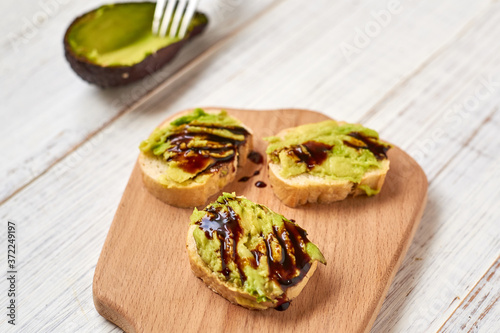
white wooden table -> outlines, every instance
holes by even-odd
[[[422,166],[430,182],[427,208],[410,249],[392,285],[372,332],[500,332],[500,32],[500,2],[487,0],[403,0],[399,1],[201,0],[201,8],[212,20],[206,33],[182,50],[174,62],[155,75],[128,87],[103,91],[78,79],[63,57],[62,38],[69,21],[80,14],[99,5],[102,1],[51,0],[1,1],[0,86],[0,220],[1,268],[7,272],[7,222],[15,220],[17,232],[17,326],[7,324],[7,278],[0,279],[0,332],[119,332],[117,327],[103,319],[94,308],[91,288],[94,269],[111,222],[138,153],[137,145],[164,117],[184,108],[209,105],[256,109],[292,107],[317,110],[337,119],[363,123],[378,130],[384,138],[407,150]]]

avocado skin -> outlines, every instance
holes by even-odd
[[[184,45],[188,41],[202,33],[208,25],[208,17],[206,23],[195,26],[189,35],[180,41],[171,44],[146,57],[140,62],[131,66],[114,66],[106,67],[95,64],[83,57],[76,55],[71,49],[68,39],[70,28],[87,14],[99,8],[96,8],[78,17],[71,23],[66,31],[64,38],[64,43],[65,57],[76,74],[89,83],[94,84],[103,88],[113,87],[126,85],[139,80],[155,72],[172,60]],[[197,14],[201,14],[207,17],[204,13],[197,12]]]

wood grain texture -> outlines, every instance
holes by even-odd
[[[500,161],[495,151],[500,150],[498,107],[500,103],[500,60],[497,55],[500,49],[493,41],[500,32],[497,22],[500,17],[500,3],[497,2],[475,19],[475,24],[408,82],[398,89],[363,120],[369,126],[380,129],[391,142],[396,142],[422,165],[429,179],[429,203],[414,241],[402,266],[395,279],[372,332],[409,332],[437,331],[467,296],[500,253],[500,211],[494,207],[500,198],[498,168]],[[491,320],[484,320],[483,332],[498,331],[498,326]]]
[[[440,332],[481,332],[490,329],[500,328],[500,259],[499,257],[474,288],[449,319],[441,328]],[[486,327],[484,319],[486,317],[491,318],[491,323]]]
[[[307,230],[311,240],[319,246],[328,262],[327,267],[320,267],[302,293],[285,312],[266,311],[262,312],[250,311],[231,304],[211,291],[191,274],[185,247],[185,240],[191,209],[180,209],[167,205],[153,197],[143,186],[139,169],[135,167],[110,229],[95,272],[93,289],[95,306],[101,314],[128,332],[163,332],[172,327],[182,331],[233,331],[240,330],[254,332],[285,330],[297,332],[310,331],[367,332],[375,319],[391,282],[408,248],[426,203],[427,181],[424,173],[412,159],[397,147],[390,150],[391,169],[381,193],[373,198],[359,197],[328,205],[309,205],[295,209],[285,206],[274,196],[270,187],[258,188],[252,184],[257,180],[267,181],[267,168],[250,163],[240,171],[240,175],[252,175],[256,168],[262,168],[261,173],[254,181],[232,183],[224,189],[241,195],[294,219]],[[270,129],[277,132],[285,128],[328,119],[322,114],[302,110],[254,111],[227,110],[255,131],[255,150],[264,153],[266,145],[261,138]]]

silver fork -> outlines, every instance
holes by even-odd
[[[152,27],[152,33],[161,37],[165,37],[170,24],[169,37],[173,38],[178,37],[181,39],[185,36],[187,29],[197,7],[199,0],[157,0]]]

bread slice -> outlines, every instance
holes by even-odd
[[[156,156],[150,152],[141,151],[138,160],[144,184],[148,191],[162,201],[173,206],[180,207],[191,207],[204,205],[211,196],[217,194],[225,186],[235,180],[238,167],[245,165],[247,161],[247,155],[251,152],[253,145],[252,131],[240,123],[241,128],[245,129],[248,133],[244,142],[236,147],[236,154],[234,158],[228,161],[218,162],[210,168],[198,173],[191,179],[179,183],[171,180],[167,183],[160,181],[160,177],[164,176],[170,166],[162,155]],[[174,118],[164,122],[157,128],[162,129],[169,126],[172,121],[195,111],[189,110],[179,114]],[[208,114],[217,114],[221,110],[212,110],[205,112]]]
[[[254,310],[263,310],[276,307],[274,303],[269,301],[265,302],[257,302],[257,297],[246,292],[226,281],[222,280],[210,270],[210,269],[203,261],[198,253],[194,237],[192,236],[194,229],[198,227],[192,224],[188,230],[187,245],[187,249],[191,268],[195,276],[199,278],[213,291],[228,300],[233,304],[240,305],[246,308]],[[304,277],[301,282],[287,290],[285,295],[287,300],[290,301],[298,296],[314,273],[317,267],[317,262],[314,260],[308,272]]]
[[[333,202],[343,200],[350,195],[354,196],[363,195],[367,193],[358,186],[365,185],[377,192],[381,189],[387,173],[389,169],[390,160],[384,160],[382,169],[373,170],[366,173],[360,183],[354,183],[349,181],[328,179],[308,174],[304,174],[288,179],[284,178],[280,176],[281,166],[273,163],[269,163],[269,179],[275,194],[284,204],[291,207],[295,207],[309,203],[317,203],[324,204]]]
[[[195,230],[201,227],[195,223],[192,216],[192,223],[189,228],[187,236],[186,246],[192,271],[199,278],[213,291],[233,303],[252,310],[262,310],[270,308],[277,308],[281,310],[286,310],[290,301],[299,295],[316,270],[318,261],[325,263],[324,258],[316,247],[318,259],[311,259],[309,269],[302,277],[299,282],[280,291],[280,294],[272,296],[265,300],[260,299],[254,294],[250,293],[242,286],[238,286],[233,282],[223,277],[220,272],[214,272],[200,255],[194,235]],[[218,199],[216,203],[228,202],[226,200],[241,200],[252,203],[243,197],[236,197],[232,194],[226,193]],[[263,205],[256,205],[251,207],[251,211],[262,209],[272,214],[276,214]],[[266,252],[260,258],[260,266],[264,261],[268,262],[270,253]],[[218,249],[213,254],[219,256],[219,260],[223,260]],[[245,213],[244,218],[249,218],[250,213]],[[193,215],[201,213],[199,211],[195,211]],[[295,226],[296,225],[286,219],[287,223],[291,223]],[[270,265],[267,264],[268,269],[272,269]],[[294,237],[290,232],[290,237]],[[270,247],[264,247],[265,250]],[[247,246],[247,241],[244,245]]]
[[[314,203],[325,204],[343,200],[349,196],[367,195],[373,195],[379,193],[383,185],[385,178],[390,166],[390,160],[384,157],[380,162],[379,168],[371,168],[364,174],[359,182],[355,182],[341,179],[333,179],[312,174],[307,172],[288,178],[282,176],[283,167],[268,157],[268,171],[270,183],[276,196],[286,205],[291,207],[295,207],[309,203]],[[294,128],[290,128],[279,132],[276,136],[283,139],[286,134],[294,130]],[[345,125],[345,122],[338,122],[339,125]]]

